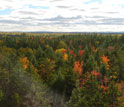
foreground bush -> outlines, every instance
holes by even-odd
[[[87,81],[83,81],[83,84],[78,84],[76,88],[73,90],[72,95],[70,98],[70,99],[66,106],[69,107],[122,107],[124,106],[123,104],[123,100],[124,98],[122,94],[122,91],[119,91],[118,87],[116,86],[114,81],[110,81],[107,85],[103,84],[100,84],[96,79],[92,77],[88,77],[88,79],[86,76],[85,80]],[[90,74],[86,75],[87,76]]]

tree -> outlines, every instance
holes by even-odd
[[[118,89],[117,85],[116,87],[114,81],[109,82],[108,86],[106,86],[103,84],[102,84],[98,81],[92,76],[88,74],[85,74],[85,75],[82,82],[84,83],[77,82],[77,87],[73,90],[72,95],[70,98],[70,99],[66,106],[69,107],[119,107],[123,104],[122,103],[119,99],[120,95],[121,97],[122,95]]]
[[[61,40],[59,43],[57,48],[59,49],[62,48],[67,48],[67,46],[65,42]]]

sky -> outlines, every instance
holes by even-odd
[[[61,32],[124,32],[124,0],[0,0],[0,31],[42,31]]]

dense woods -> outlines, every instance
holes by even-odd
[[[57,34],[25,33],[0,33],[0,107],[124,107],[124,35],[118,34],[94,34],[96,33],[88,34],[61,34]]]

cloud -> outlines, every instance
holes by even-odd
[[[123,8],[124,1],[122,0],[94,0],[43,0],[29,0],[31,1],[25,0],[1,0],[0,3],[3,5],[0,5],[0,21],[1,31],[32,31],[32,30],[36,31],[40,30],[49,31],[114,31],[124,31],[124,13],[124,6]]]
[[[80,19],[82,17],[80,16],[70,17],[66,17],[58,16],[57,17],[46,19],[43,20],[52,21],[69,21],[77,19]]]
[[[72,7],[68,6],[56,6],[59,8],[65,9],[70,8]]]
[[[50,0],[50,2],[58,2],[63,1],[65,0]]]

